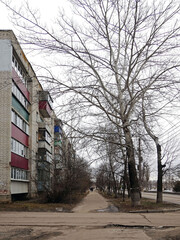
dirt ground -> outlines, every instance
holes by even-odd
[[[145,214],[139,213],[132,214],[128,213],[122,213],[116,212],[109,202],[96,192],[90,192],[84,200],[79,205],[75,207],[71,213],[57,212],[10,212],[0,211],[0,240],[36,240],[34,239],[43,240],[83,240],[105,240],[110,239],[117,240],[121,239],[126,240],[126,239],[149,240],[180,240],[180,212],[160,213],[149,213]]]
[[[154,240],[180,240],[180,228],[169,228],[171,229],[159,230],[161,229],[151,230],[146,230],[146,234]]]

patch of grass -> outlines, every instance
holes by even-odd
[[[113,196],[109,195],[105,193],[101,193],[103,196],[104,197],[108,199],[109,201],[110,202],[119,209],[119,212],[127,212],[139,210],[159,210],[172,209],[179,208],[179,205],[178,205],[171,203],[164,202],[162,203],[156,203],[156,201],[154,200],[143,198],[141,200],[141,204],[140,206],[132,207],[131,204],[131,199],[126,196],[124,203],[121,195],[117,198],[116,198]]]
[[[42,201],[38,200],[33,200],[17,201],[9,203],[0,203],[0,211],[16,211],[39,212],[57,212],[57,209],[63,209],[63,211],[67,212],[71,212],[71,210],[86,196],[86,192],[85,194],[80,194],[80,193],[75,196],[72,195],[71,201],[67,203],[42,203]]]
[[[5,203],[1,203],[0,206],[0,211],[27,211],[44,212],[53,212],[57,211],[56,208],[62,208],[66,211],[71,211],[71,209],[76,205],[74,204],[53,203],[33,203],[26,201],[19,201],[21,202]]]

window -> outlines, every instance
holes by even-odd
[[[46,150],[46,161],[50,163],[52,162],[52,155],[48,152]]]
[[[45,137],[46,141],[50,144],[51,142],[51,138],[50,134],[46,131],[45,133]]]
[[[39,129],[39,136],[38,137],[39,141],[45,141],[50,144],[51,142],[51,137],[49,133],[44,129]]]
[[[14,67],[14,65],[15,59],[13,55],[12,57],[12,63]]]
[[[22,130],[23,128],[23,121],[19,116],[19,126]]]
[[[20,179],[19,174],[19,169],[16,170],[17,174],[16,177],[17,175],[17,179]]]
[[[28,175],[26,170],[13,167],[11,167],[11,179],[22,180],[28,180]]]
[[[45,139],[45,130],[41,130],[41,128],[38,133],[38,140],[40,141],[44,141]]]
[[[11,138],[11,151],[14,152],[16,151],[16,143],[13,138],[12,140]]]
[[[12,121],[13,123],[27,134],[29,134],[29,127],[27,123],[13,110],[12,109],[11,115]]]
[[[11,122],[14,122],[14,119],[15,115],[14,111],[11,111]]]
[[[12,82],[12,92],[15,96],[26,109],[28,108],[29,104],[25,97],[24,96],[13,81]]]
[[[15,177],[14,176],[14,168],[11,168],[11,178]]]
[[[20,119],[21,118],[17,117],[17,126],[20,127]]]
[[[13,54],[12,59],[12,65],[14,68],[16,72],[22,81],[25,85],[27,88],[27,82],[24,71],[21,66],[21,65],[17,60]]]
[[[25,126],[25,131],[28,135],[29,133],[29,125],[27,123]]]
[[[16,59],[15,61],[15,69],[17,72],[17,64],[18,66]]]
[[[18,116],[15,114],[14,118],[14,122],[17,126],[18,124],[18,119],[17,121]]]
[[[13,151],[13,140],[11,138],[11,151]]]
[[[21,155],[20,156],[28,158],[28,148],[16,140],[12,138],[11,139],[11,151],[17,154],[17,155]]]

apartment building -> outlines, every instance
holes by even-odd
[[[14,33],[10,30],[0,30],[0,201],[11,201],[12,197],[22,197],[24,196],[35,197],[37,193],[51,187],[51,179],[54,169],[54,145],[59,144],[60,135],[56,143],[54,141],[54,131],[57,138],[57,119],[53,110],[53,101],[48,91],[44,91],[31,65],[28,61],[18,42]]]

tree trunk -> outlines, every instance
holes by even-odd
[[[107,188],[109,196],[111,193],[111,174],[108,174],[108,187]]]
[[[123,127],[125,138],[126,144],[126,148],[128,160],[128,164],[129,176],[130,184],[131,192],[130,190],[131,196],[132,206],[136,206],[140,205],[140,199],[139,184],[137,176],[137,173],[135,165],[134,148],[132,138],[129,130],[126,124],[125,123],[124,129]]]
[[[139,164],[139,182],[140,196],[141,198],[142,184],[143,179],[142,176],[142,164],[143,160],[141,152],[141,140],[139,137],[139,145],[138,150]]]
[[[127,162],[125,158],[124,170],[123,181],[123,203],[125,200],[125,194],[126,186],[127,180],[126,182],[127,178]]]
[[[158,168],[158,173],[157,188],[157,198],[156,202],[158,203],[162,203],[163,199],[162,188],[162,183],[163,171],[162,169],[163,167],[161,163],[161,148],[160,144],[157,143],[156,145],[157,151]]]
[[[161,145],[159,143],[158,137],[155,136],[152,132],[147,125],[146,120],[145,110],[144,108],[143,101],[142,103],[143,119],[145,128],[150,137],[152,138],[156,145],[157,152],[157,156],[158,172],[157,189],[157,197],[156,201],[157,203],[161,203],[163,199],[162,192],[162,180],[163,172],[162,168],[164,167],[161,163]],[[144,102],[144,99],[143,100]]]
[[[129,199],[130,195],[130,186],[129,179],[127,173],[127,157],[124,157],[124,169],[123,184],[123,201],[125,201],[125,193],[126,187],[127,185],[128,197]]]
[[[115,173],[113,167],[111,156],[109,156],[109,158],[110,167],[112,176],[113,184],[113,192],[115,196],[116,199],[117,197],[117,184],[115,176]],[[110,155],[112,153],[108,154]]]
[[[116,181],[114,172],[112,172],[113,182],[113,192],[115,196],[116,199],[118,197],[117,192],[117,182]]]

